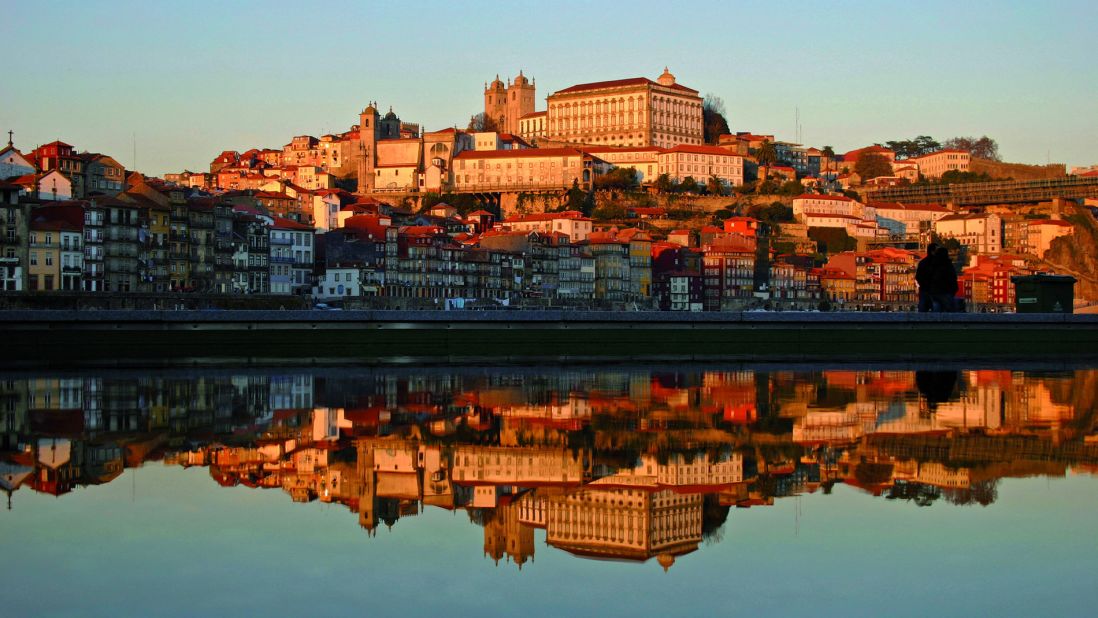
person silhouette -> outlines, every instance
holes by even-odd
[[[958,281],[957,274],[947,247],[940,245],[934,255],[931,282],[931,293],[933,310],[939,312],[953,312],[956,308],[956,302],[955,297],[958,290]]]
[[[930,312],[933,308],[933,300],[931,291],[932,287],[932,279],[935,262],[935,255],[938,248],[937,244],[932,242],[927,247],[927,255],[919,261],[917,267],[915,274],[915,280],[918,286],[918,312]]]

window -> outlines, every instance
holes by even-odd
[[[31,252],[29,258],[29,262],[31,266],[35,266],[38,265],[38,260],[37,253],[33,252]]]

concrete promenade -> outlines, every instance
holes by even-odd
[[[84,366],[265,365],[289,364],[486,363],[670,361],[919,361],[1006,359],[1044,361],[1098,362],[1098,315],[1030,314],[948,314],[769,312],[714,313],[534,311],[313,311],[0,311],[0,334],[4,343],[0,365],[9,368]]]

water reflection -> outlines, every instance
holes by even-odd
[[[63,496],[79,488],[111,482],[125,470],[155,460],[173,466],[204,466],[218,485],[282,491],[293,501],[337,503],[370,535],[430,508],[465,511],[471,523],[483,528],[483,552],[492,559],[522,566],[534,557],[534,531],[542,528],[547,545],[586,558],[657,562],[665,569],[707,542],[719,542],[731,508],[758,508],[807,492],[829,493],[838,482],[885,499],[921,506],[993,504],[1002,477],[1061,476],[1070,468],[1092,472],[1098,459],[1095,419],[1098,371],[936,370],[655,370],[646,368],[564,371],[507,369],[209,374],[8,376],[0,378],[0,483],[13,509],[22,490]]]

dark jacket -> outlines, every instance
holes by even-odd
[[[915,280],[919,287],[920,292],[926,294],[932,293],[932,280],[934,265],[934,260],[935,256],[930,255],[923,258],[918,263],[915,275]]]
[[[930,290],[932,294],[954,296],[958,290],[958,277],[952,261],[947,254],[939,254],[934,255],[932,272],[930,282]]]

